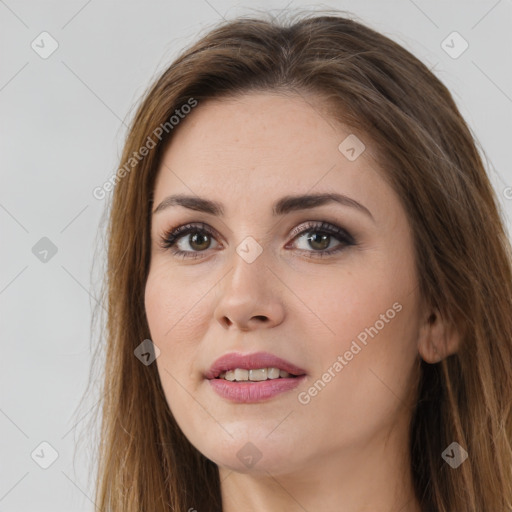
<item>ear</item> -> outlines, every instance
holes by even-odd
[[[457,352],[460,345],[460,335],[453,325],[448,325],[446,321],[437,309],[436,310],[427,312],[421,325],[418,340],[418,351],[425,362],[430,363],[437,363],[449,356]]]

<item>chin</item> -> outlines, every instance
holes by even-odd
[[[234,435],[212,444],[208,449],[204,446],[198,448],[200,452],[220,467],[241,473],[246,473],[268,475],[268,473],[274,475],[293,472],[297,465],[297,444],[288,435],[289,445],[283,443],[283,439],[279,436],[271,440],[266,432],[259,435],[238,437]]]

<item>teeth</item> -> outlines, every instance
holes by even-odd
[[[249,380],[254,381],[260,381],[267,380],[267,368],[264,368],[260,369],[253,369],[249,370]]]
[[[220,374],[220,378],[224,378],[225,380],[234,381],[235,379],[235,375],[234,371],[230,370]]]
[[[248,380],[249,376],[249,371],[245,369],[240,369],[238,368],[234,370],[234,379],[238,381],[244,381]]]
[[[267,368],[267,376],[270,380],[271,379],[279,378],[280,370],[277,368],[270,367],[272,368]]]
[[[247,370],[238,368],[220,373],[219,378],[231,381],[251,381],[255,382],[262,381],[269,379],[285,378],[290,377],[291,374],[283,370],[273,367],[268,368],[264,368]]]

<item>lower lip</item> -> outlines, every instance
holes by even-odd
[[[296,388],[304,380],[305,375],[293,378],[281,378],[255,382],[242,382],[228,381],[224,379],[208,379],[215,392],[223,398],[239,403],[251,403],[258,402],[269,399],[279,394]]]

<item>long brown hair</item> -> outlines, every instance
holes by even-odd
[[[331,11],[280,21],[264,17],[243,17],[219,24],[179,56],[149,88],[133,119],[124,148],[109,213],[107,267],[102,294],[107,314],[101,345],[104,373],[100,404],[102,417],[95,505],[104,512],[222,511],[218,467],[190,444],[173,418],[165,398],[155,364],[144,365],[133,355],[138,344],[150,337],[144,306],[144,290],[150,262],[150,217],[153,188],[163,149],[179,126],[168,122],[175,111],[194,99],[200,109],[203,100],[256,91],[312,93],[332,106],[329,115],[374,141],[384,175],[402,200],[413,230],[417,269],[422,297],[431,306],[437,308],[462,337],[458,352],[433,365],[421,361],[417,403],[411,424],[411,461],[416,495],[424,512],[503,512],[512,510],[512,251],[504,227],[503,215],[472,135],[448,90],[421,61],[395,42],[343,14]],[[455,470],[440,455],[454,440],[467,450],[469,458]],[[129,160],[145,146],[149,146],[148,137],[157,143],[143,157]],[[166,131],[155,140],[155,128],[166,126]]]

